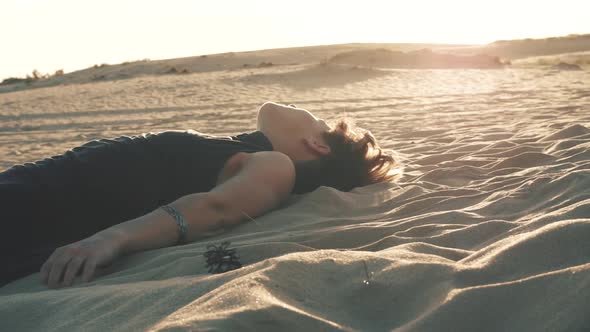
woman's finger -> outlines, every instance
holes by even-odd
[[[60,256],[62,250],[61,248],[57,248],[44,263],[41,268],[41,278],[43,283],[47,285],[49,280],[49,278],[52,266],[55,259]]]
[[[94,258],[90,257],[86,262],[84,266],[84,269],[82,277],[84,282],[89,282],[91,281],[96,269],[96,261]]]
[[[81,266],[84,262],[86,258],[87,257],[79,255],[81,256],[76,256],[68,263],[66,272],[65,272],[63,281],[63,285],[66,286],[71,286],[72,282],[79,271]]]
[[[47,284],[49,276],[49,274],[51,270],[52,262],[51,263],[51,258],[52,257],[48,258],[42,266],[40,271],[40,275],[41,281],[43,284]]]
[[[55,261],[52,265],[48,283],[49,287],[53,288],[57,288],[58,286],[64,270],[70,260],[72,256],[64,252],[62,255],[55,259]]]

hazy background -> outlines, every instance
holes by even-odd
[[[102,63],[117,63],[148,58],[153,60],[225,52],[296,46],[358,42],[411,42],[481,44],[501,39],[536,38],[590,32],[590,21],[587,16],[590,11],[590,2],[586,0],[538,1],[526,0],[472,1],[464,0],[442,1],[428,0],[406,1],[389,1],[367,0],[355,2],[302,0],[281,2],[262,0],[238,1],[225,0],[211,1],[171,0],[166,1],[110,0],[97,1],[51,0],[3,0],[0,4],[0,28],[2,40],[2,51],[0,57],[0,79],[12,76],[23,77],[34,69],[51,74],[60,68],[68,72]]]

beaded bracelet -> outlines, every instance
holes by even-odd
[[[185,221],[183,216],[180,214],[178,210],[168,205],[164,205],[160,207],[173,217],[178,226],[179,236],[178,244],[182,244],[187,242],[187,237],[188,227]]]

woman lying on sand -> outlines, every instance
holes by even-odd
[[[370,133],[356,134],[344,119],[331,127],[308,111],[292,105],[287,106],[268,102],[260,107],[257,118],[257,131],[230,137],[216,137],[192,131],[169,131],[91,141],[59,155],[32,163],[14,166],[0,174],[0,215],[3,225],[0,240],[3,267],[0,277],[0,286],[39,270],[42,282],[52,288],[71,286],[78,273],[86,283],[102,268],[122,255],[194,241],[205,233],[226,226],[230,226],[260,215],[276,207],[292,193],[307,193],[322,185],[346,191],[356,187],[392,179],[395,160],[381,150]]]

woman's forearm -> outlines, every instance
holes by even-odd
[[[111,227],[103,232],[118,234],[117,235],[121,240],[121,250],[123,254],[129,254],[142,251],[171,246],[178,244],[179,236],[178,226],[173,217],[162,209],[159,208],[147,214]],[[187,241],[190,242],[198,238],[204,233],[211,231],[219,227],[222,223],[224,211],[210,201],[208,197],[207,193],[197,193],[182,197],[171,203],[169,205],[175,208],[184,218],[188,226]]]
[[[52,288],[58,288],[64,286],[70,286],[78,272],[82,271],[84,281],[90,281],[95,274],[97,268],[109,264],[119,256],[136,252],[170,246],[176,244],[179,238],[179,232],[175,219],[162,209],[159,208],[145,215],[111,227],[101,231],[87,238],[56,249],[41,268],[41,281]],[[203,234],[216,228],[226,220],[239,220],[227,211],[228,204],[223,204],[219,199],[215,199],[208,193],[200,193],[185,196],[169,204],[181,213],[185,217],[188,227],[187,238],[189,242]]]

